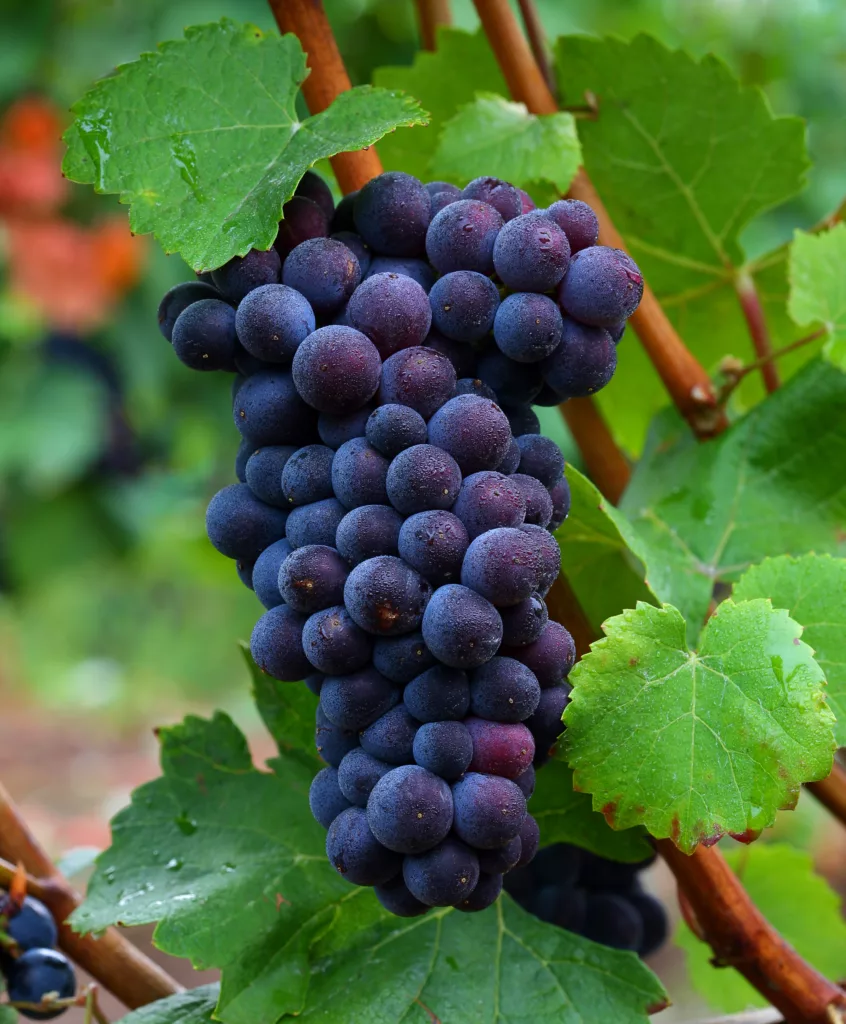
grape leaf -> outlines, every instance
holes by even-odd
[[[835,736],[839,747],[846,746],[846,560],[823,555],[809,554],[799,558],[784,556],[768,559],[746,571],[734,587],[733,597],[736,602],[762,597],[769,598],[776,607],[787,609],[792,617],[804,627],[803,640],[813,648],[816,660],[825,674],[828,685],[826,693],[828,702],[837,717]]]
[[[415,100],[388,90],[362,86],[341,94],[326,111],[299,121],[294,102],[307,73],[305,56],[295,36],[280,36],[225,19],[218,23],[187,28],[183,40],[166,42],[100,82],[72,108],[76,119],[64,136],[69,148],[62,169],[73,180],[93,185],[99,193],[119,193],[122,202],[130,205],[130,223],[134,233],[154,233],[167,252],[179,252],[196,271],[217,267],[252,248],[269,249],[276,235],[282,209],[305,171],[316,161],[339,152],[364,148],[400,125],[425,124],[425,115]]]
[[[20,1019],[17,1011],[13,1008],[7,1005],[0,1005],[0,1024],[19,1024]]]
[[[840,909],[840,897],[815,870],[811,854],[782,843],[755,843],[750,846],[726,851],[726,858],[755,904],[781,936],[807,961],[826,977],[841,978],[846,960],[846,927]],[[674,940],[686,953],[687,966],[693,986],[712,1006],[726,1013],[740,1012],[751,1006],[768,1006],[767,1001],[736,971],[715,968],[711,962],[712,952],[709,946],[698,939],[682,920]]]
[[[826,777],[832,767],[834,716],[825,703],[823,675],[808,646],[800,640],[801,626],[765,599],[735,603],[728,600],[719,605],[702,632],[697,652],[687,648],[683,615],[669,604],[659,609],[642,603],[605,623],[606,638],[596,642],[570,675],[573,693],[564,715],[566,752],[577,789],[593,794],[593,804],[616,829],[643,823],[656,838],[670,838],[683,852],[691,853],[699,843],[772,825],[777,811],[795,805],[801,783]]]
[[[570,514],[556,534],[562,556],[562,568],[587,617],[597,631],[605,619],[625,608],[632,607],[640,600],[658,604],[658,599],[644,580],[644,565],[631,550],[631,542],[638,542],[626,517],[605,500],[591,481],[572,466],[568,466],[566,472],[572,499]]]
[[[342,1004],[344,1024],[397,1024],[425,1005],[443,1020],[481,1024],[502,1021],[577,1024],[598,1011],[603,1019],[646,1023],[647,1010],[665,999],[660,983],[633,955],[611,950],[536,920],[505,897],[483,914],[465,915],[444,907],[412,921],[401,921],[382,910],[371,891],[348,886],[325,860],[323,831],[311,818],[305,797],[298,791],[306,774],[302,764],[282,753],[271,774],[253,768],[244,738],[227,716],[218,712],[210,722],[190,717],[181,725],[161,731],[163,775],[134,792],[132,804],[113,821],[113,845],[100,858],[87,900],[72,918],[77,930],[99,930],[119,920],[128,924],[158,921],[154,940],[163,951],[191,958],[195,965],[223,968],[220,1000],[214,1017],[226,1024],[272,1024],[285,1015],[335,1022]]]
[[[530,812],[540,824],[542,846],[563,842],[581,847],[608,859],[632,863],[645,860],[653,851],[644,829],[636,827],[619,831],[612,830],[601,814],[593,810],[590,795],[572,790],[572,770],[561,760],[554,758],[537,773],[536,787],[529,805]]]
[[[846,225],[840,223],[827,231],[817,235],[796,231],[790,253],[789,274],[791,287],[788,308],[791,316],[801,327],[822,322],[828,335],[823,354],[841,370],[846,370]]]
[[[741,231],[756,215],[796,194],[803,186],[808,163],[801,118],[774,117],[760,89],[742,87],[723,62],[711,55],[696,59],[642,34],[628,42],[613,38],[562,37],[556,44],[556,68],[563,105],[582,105],[588,92],[597,100],[598,115],[578,123],[585,165],[616,224],[657,295],[703,365],[710,370],[725,353],[754,358],[734,288],[736,275],[746,260],[738,239]],[[647,417],[666,401],[660,381],[636,345],[621,348],[621,372],[627,388],[602,393],[600,401],[616,432],[631,451],[639,452]],[[763,290],[772,293],[775,285],[763,281]],[[792,340],[774,331],[777,342]]]
[[[566,192],[582,159],[574,118],[569,112],[540,116],[530,114],[524,104],[512,102],[492,93],[477,93],[475,100],[463,107],[444,125],[428,171],[433,178],[451,181],[463,186],[473,179],[485,175],[496,175],[523,189],[537,181],[549,181],[562,193]]]
[[[374,70],[373,85],[396,90],[402,90],[417,98],[429,113],[429,125],[414,132],[398,131],[383,139],[378,148],[385,170],[403,170],[425,180],[429,175],[429,163],[436,149],[441,128],[463,105],[472,102],[478,90],[507,96],[508,89],[482,29],[474,33],[442,26],[438,31],[436,52],[418,51],[411,67],[382,67]]]
[[[182,992],[176,995],[159,1000],[142,1007],[121,1018],[120,1024],[213,1024],[213,1013],[219,997],[220,988],[218,984],[210,984]]]
[[[659,434],[651,439],[620,505],[632,528],[628,543],[645,564],[650,585],[659,598],[676,606],[687,620],[689,641],[694,642],[711,600],[715,583],[733,583],[747,567],[771,554],[846,553],[846,481],[831,469],[846,462],[846,441],[842,413],[846,400],[846,375],[817,360],[714,441],[702,445],[683,435],[673,444]]]

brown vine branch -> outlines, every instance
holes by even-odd
[[[596,403],[589,398],[570,399],[558,407],[582,455],[589,474],[603,496],[614,504],[618,503],[628,483],[631,473],[630,465],[614,440],[609,428]]]
[[[450,25],[452,21],[449,0],[416,0],[416,7],[422,48],[429,51],[436,51],[437,29],[439,25]]]
[[[650,288],[646,284],[640,306],[631,319],[633,327],[675,404],[699,438],[714,436],[726,427],[727,421],[706,371],[687,348],[670,322]],[[558,108],[511,9],[507,0],[474,0],[481,21],[513,97],[524,103],[531,112],[540,115],[554,113]],[[600,225],[600,242],[611,247],[625,249],[624,243],[584,169],[580,167],[570,187],[570,196],[588,203],[596,212]]]
[[[767,355],[749,364],[738,366],[730,365],[734,360],[726,360],[722,370],[729,379],[719,392],[719,401],[723,405],[729,396],[746,376],[767,364],[784,356],[826,335],[826,328],[820,328],[812,333],[778,349],[772,351]]]
[[[535,60],[551,93],[555,96],[557,91],[557,85],[552,67],[545,31],[534,0],[517,0],[526,34]]]
[[[14,877],[17,863],[22,863],[29,875],[26,888],[47,906],[59,926],[59,946],[78,964],[129,1008],[133,1009],[182,991],[182,987],[161,968],[134,946],[115,928],[110,928],[97,938],[77,934],[65,923],[81,901],[80,897],[59,873],[46,853],[32,834],[4,787],[0,783],[0,859],[0,886],[8,886]]]
[[[836,761],[833,770],[827,778],[816,782],[807,783],[806,788],[831,814],[843,824],[846,825],[846,771]]]
[[[296,34],[307,56],[307,62],[311,72],[301,88],[311,114],[316,114],[327,108],[339,94],[351,88],[351,83],[336,43],[331,27],[320,0],[267,0],[281,32]],[[359,189],[368,181],[382,172],[382,166],[374,147],[359,151],[339,154],[331,158],[332,167],[341,189],[345,194]]]
[[[766,390],[771,393],[778,389],[781,383],[778,371],[772,357],[773,353],[771,339],[762,304],[753,278],[744,272],[735,281],[735,287],[754,347],[760,361],[759,366]]]

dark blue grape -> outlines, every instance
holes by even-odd
[[[557,304],[548,296],[527,292],[518,292],[507,297],[498,308],[493,328],[494,336],[498,348],[511,359],[521,363],[535,363],[550,355],[561,342],[563,335],[563,320]]]
[[[398,704],[375,721],[363,731],[360,738],[361,746],[366,752],[379,759],[392,765],[410,764],[414,762],[413,743],[419,724],[411,715],[403,704]]]
[[[607,328],[606,329],[616,345],[618,345],[624,334],[627,324],[626,320]]]
[[[14,940],[21,954],[35,948],[51,948],[58,944],[58,933],[56,924],[51,913],[43,903],[34,897],[26,896],[20,908],[13,913],[9,913],[3,930],[9,939]]]
[[[266,611],[253,628],[250,644],[253,659],[262,670],[274,678],[284,682],[291,682],[300,680],[310,673],[312,668],[303,651],[302,635],[306,617],[285,605],[280,605]]]
[[[403,275],[417,282],[427,294],[435,282],[436,276],[434,271],[424,259],[377,256],[372,259],[368,277],[384,273]]]
[[[417,917],[427,913],[430,908],[415,898],[410,892],[400,874],[383,885],[375,887],[374,892],[381,905],[388,911],[396,916],[407,918]]]
[[[511,432],[505,415],[495,402],[473,395],[461,395],[450,400],[436,412],[429,422],[429,441],[453,457],[463,474],[471,474],[480,470],[493,469],[500,463],[507,453],[511,438]]]
[[[338,779],[338,769],[327,767],[320,770],[312,781],[309,791],[309,803],[312,814],[316,821],[327,829],[338,815],[351,805],[339,788]]]
[[[440,448],[429,444],[414,445],[397,455],[390,464],[386,481],[387,494],[392,505],[404,515],[435,509],[449,509],[454,504],[461,485],[461,472],[454,458]]]
[[[212,271],[212,279],[216,288],[229,299],[236,303],[241,301],[250,291],[265,284],[280,282],[281,260],[275,249],[271,248],[267,251],[251,250],[243,257],[234,257],[217,270]]]
[[[509,479],[521,492],[525,501],[526,512],[525,517],[525,523],[545,528],[551,520],[553,511],[551,497],[546,487],[537,479],[522,472],[518,472],[510,475]]]
[[[526,908],[541,920],[579,935],[583,934],[587,908],[587,894],[580,888],[565,887],[556,882],[544,885],[532,891],[526,901]]]
[[[32,948],[13,961],[8,970],[7,979],[7,999],[13,1003],[41,1003],[45,996],[53,993],[57,999],[71,999],[76,993],[76,982],[73,967],[65,956],[56,950],[44,948]],[[48,1020],[59,1016],[65,1012],[65,1006],[50,1010],[22,1009],[18,1011],[23,1016],[36,1020]]]
[[[418,675],[435,665],[435,659],[424,643],[421,632],[416,632],[399,637],[379,639],[375,642],[373,649],[373,662],[378,671],[397,684],[407,684]]]
[[[281,510],[260,502],[252,493],[247,485],[238,483],[225,487],[212,498],[206,513],[206,526],[209,539],[215,548],[228,557],[253,563],[265,549],[285,535],[287,514]]]
[[[496,901],[502,891],[503,879],[502,874],[487,874],[481,871],[479,881],[471,894],[455,905],[457,910],[468,913],[479,912],[488,908]]]
[[[378,394],[379,405],[394,403],[409,406],[417,411],[427,421],[454,393],[456,381],[454,368],[448,359],[430,348],[417,346],[399,351],[386,360],[382,369],[382,378]]]
[[[424,615],[422,633],[427,646],[440,661],[449,666],[459,668],[472,668],[484,664],[496,653],[502,639],[502,623],[496,608],[484,598],[466,587],[456,584],[448,584],[435,591]]]
[[[433,218],[445,207],[455,202],[460,198],[460,192],[457,198],[453,193],[445,191],[440,191],[430,195],[431,203],[431,216]]]
[[[561,717],[569,701],[569,686],[562,684],[542,689],[541,699],[536,710],[524,724],[532,733],[535,743],[535,764],[543,764],[559,736],[563,733],[565,727]]]
[[[428,906],[452,906],[469,896],[479,881],[479,861],[475,852],[458,839],[447,837],[437,846],[421,854],[408,856],[403,861],[403,878],[409,890],[415,897]]]
[[[313,171],[307,170],[294,191],[296,196],[302,196],[314,202],[321,208],[328,219],[332,219],[335,207],[331,189],[321,177]]]
[[[531,671],[515,659],[499,656],[492,659],[473,673],[470,688],[471,703],[470,708],[473,715],[495,722],[514,723],[524,721],[534,712],[540,702],[541,688]]]
[[[174,352],[182,363],[194,370],[207,371],[222,370],[235,373],[236,367],[234,362],[237,346],[235,327],[236,314],[231,305],[218,298],[204,298],[189,305],[178,316],[173,326],[171,339]]]
[[[399,694],[398,689],[370,666],[339,676],[327,676],[321,689],[320,705],[329,720],[342,728],[360,730],[365,729],[398,702]]]
[[[522,824],[520,833],[521,847],[520,857],[515,867],[524,867],[531,863],[537,853],[540,842],[540,831],[536,820],[528,813]]]
[[[210,284],[199,281],[190,281],[180,283],[171,288],[161,300],[158,310],[158,322],[160,331],[167,341],[171,342],[174,325],[180,314],[189,306],[204,299],[221,299],[220,293]]]
[[[239,482],[246,483],[246,466],[249,459],[256,449],[254,444],[248,438],[242,438],[236,455],[235,464],[235,475]]]
[[[517,528],[499,527],[483,534],[472,541],[465,557],[461,575],[462,583],[495,605],[505,607],[517,604],[531,595],[538,587],[542,570],[541,557],[532,538]]]
[[[308,404],[320,412],[338,416],[353,412],[366,404],[376,392],[380,384],[381,360],[373,343],[363,334],[355,329],[339,326],[327,326],[316,331],[308,337],[298,349],[293,361],[293,378],[299,393]]]
[[[515,437],[521,452],[521,459],[519,473],[531,476],[539,480],[546,488],[550,488],[561,478],[564,471],[564,458],[557,444],[549,438],[536,434],[527,434]]]
[[[241,582],[249,589],[254,589],[253,582],[253,572],[255,563],[251,563],[247,561],[236,560],[236,572]],[[273,604],[265,606],[270,607],[281,602],[274,600]]]
[[[303,681],[309,690],[317,696],[319,696],[325,677],[321,672],[315,672],[307,676]]]
[[[523,647],[537,640],[545,628],[548,621],[548,613],[545,603],[538,593],[534,594],[515,605],[500,610],[503,627],[503,647]]]
[[[234,423],[243,436],[248,438],[256,448],[271,445],[293,445],[308,444],[313,440],[316,428],[316,416],[297,392],[291,373],[280,371],[262,371],[248,378],[238,391],[233,408]]]
[[[454,832],[470,845],[479,849],[494,849],[504,846],[519,834],[520,828],[526,815],[526,801],[518,786],[508,778],[481,774],[471,771],[455,784],[452,789],[454,804]]]
[[[445,206],[433,218],[426,234],[426,251],[430,262],[441,275],[458,270],[471,270],[490,276],[494,270],[493,254],[495,241],[504,223],[500,214],[488,204],[475,200],[462,199]]]
[[[493,402],[497,402],[497,397],[492,388],[479,378],[468,377],[457,380],[454,396],[469,394],[483,398]]]
[[[349,510],[362,506],[387,504],[388,498],[385,484],[389,464],[388,460],[369,444],[365,438],[361,437],[346,442],[336,451],[331,467],[331,485],[338,500]]]
[[[359,747],[345,755],[338,769],[338,782],[342,795],[353,805],[364,808],[372,789],[382,776],[392,769],[393,765],[380,760]]]
[[[642,926],[642,938],[637,950],[638,956],[647,957],[656,952],[664,943],[668,936],[668,921],[667,914],[661,902],[652,895],[636,891],[627,893],[625,898],[634,908],[640,917]]]
[[[327,445],[311,444],[296,450],[285,463],[280,476],[280,490],[287,506],[294,506],[310,504],[333,496],[332,479],[331,475],[334,452]]]
[[[442,181],[425,182],[424,186],[430,197],[442,192],[446,192],[452,195],[456,199],[460,197],[461,193],[461,189],[454,184]]]
[[[532,764],[536,748],[532,732],[525,723],[499,723],[476,717],[470,717],[464,720],[473,741],[473,758],[469,767],[470,771],[514,780]]]
[[[402,451],[414,445],[426,443],[427,437],[426,422],[420,414],[409,406],[397,404],[388,404],[378,407],[370,416],[366,425],[366,440],[383,455],[391,459]]]
[[[280,567],[288,556],[293,550],[286,539],[281,539],[272,544],[262,552],[254,564],[252,574],[252,585],[257,597],[266,608],[273,608],[283,603],[278,584]]]
[[[579,879],[580,884],[589,890],[628,892],[636,883],[637,874],[641,867],[640,863],[625,863],[612,860],[584,851]]]
[[[240,303],[236,313],[235,326],[239,341],[250,354],[263,361],[274,363],[288,363],[304,339],[315,330],[315,319],[313,310],[304,296],[284,284],[270,284],[258,288],[249,293]]]
[[[366,811],[357,807],[350,807],[339,815],[332,823],[327,834],[326,849],[328,859],[342,877],[353,884],[373,886],[385,883],[400,871],[403,859],[379,843],[369,827]]]
[[[480,869],[487,874],[502,875],[512,870],[519,863],[523,845],[519,834],[504,846],[494,850],[479,850],[478,855]]]
[[[279,365],[261,360],[252,355],[236,340],[234,363],[238,376],[240,380],[237,387],[233,386],[232,395],[233,404],[244,378],[249,377],[264,370],[280,369]]]
[[[448,511],[434,510],[415,514],[404,521],[400,531],[398,543],[399,553],[402,558],[435,586],[459,579],[463,558],[470,541],[467,530],[461,520]]]
[[[305,655],[311,666],[328,675],[342,675],[362,669],[370,660],[372,645],[371,639],[351,618],[342,604],[317,612],[308,618],[303,628],[302,641]]]
[[[503,406],[503,411],[508,419],[513,437],[529,434],[537,434],[541,432],[540,423],[536,414],[530,405],[518,405],[516,406]]]
[[[643,942],[643,927],[641,918],[634,907],[625,897],[611,893],[588,894],[584,924],[581,930],[582,934],[588,939],[616,949],[636,951]]]
[[[462,191],[462,198],[468,200],[478,200],[491,206],[499,212],[504,221],[508,222],[522,213],[522,199],[519,189],[507,182],[495,177],[479,177],[470,182]]]
[[[472,739],[465,725],[458,721],[435,721],[422,724],[414,737],[413,753],[416,763],[442,778],[451,781],[457,779],[465,773],[472,759],[473,753]]]
[[[347,730],[340,728],[329,721],[318,704],[316,712],[315,744],[318,755],[328,764],[337,768],[347,753],[359,746],[358,732],[354,730]]]
[[[294,248],[286,258],[282,272],[283,283],[297,290],[306,298],[317,315],[323,317],[332,316],[347,302],[361,281],[361,270],[355,254],[341,242],[328,238],[314,238],[303,242]]]
[[[574,642],[569,632],[557,622],[549,621],[536,641],[524,646],[504,649],[502,653],[519,660],[532,671],[542,688],[558,686],[566,677],[575,663],[576,652]]]
[[[561,397],[555,392],[544,382],[541,389],[532,401],[535,406],[544,407],[551,407],[559,405],[562,401]]]
[[[332,234],[330,237],[342,243],[353,252],[359,264],[362,280],[367,276],[371,263],[371,253],[369,248],[360,235],[350,231],[341,231]]]
[[[509,476],[515,472],[519,466],[520,454],[520,450],[512,436],[506,455],[502,461],[496,468],[497,472],[505,476]]]
[[[525,520],[526,505],[521,489],[501,473],[493,471],[480,471],[465,478],[452,511],[464,525],[470,540],[498,527],[518,527]]]
[[[395,556],[377,556],[355,566],[348,577],[344,591],[344,602],[352,618],[366,631],[377,636],[395,636],[414,631],[419,627],[432,591],[431,585],[418,573]]]
[[[543,379],[558,397],[559,401],[575,397],[585,397],[594,393],[606,386],[614,374],[617,363],[617,350],[608,332],[602,328],[589,326],[565,317],[563,339],[558,349],[541,364]]]
[[[456,271],[439,278],[429,293],[432,323],[436,330],[446,337],[459,342],[468,343],[478,342],[492,330],[500,301],[499,292],[491,280],[485,275],[472,271]]]
[[[514,780],[523,793],[527,801],[532,797],[535,788],[536,776],[535,764],[532,764]]]
[[[559,574],[561,565],[561,552],[557,542],[545,528],[532,524],[523,524],[519,529],[532,539],[537,549],[541,562],[541,578],[537,591],[544,597]]]
[[[600,327],[613,327],[630,317],[639,304],[643,293],[643,278],[637,265],[622,250],[596,245],[582,250],[575,255],[558,292],[559,303],[567,314],[582,323]]]
[[[375,252],[386,256],[417,257],[423,253],[430,216],[430,204],[429,195],[419,180],[403,172],[391,171],[372,178],[359,192],[353,210],[356,229]]]
[[[336,451],[341,445],[354,438],[363,436],[368,418],[372,410],[372,406],[368,403],[361,408],[347,414],[336,416],[326,413],[322,413],[318,416],[317,427],[318,433],[324,444]]]
[[[474,374],[477,355],[475,350],[471,346],[446,338],[432,329],[424,342],[424,347],[430,348],[447,358],[451,362],[459,380],[470,377]]]
[[[422,344],[430,329],[432,316],[427,295],[423,288],[410,277],[395,273],[379,273],[368,277],[355,291],[349,302],[348,313],[351,325],[368,336],[384,360],[398,351]]]
[[[343,506],[335,498],[329,498],[307,505],[299,506],[290,512],[286,526],[286,536],[292,547],[296,548],[310,544],[324,544],[331,547],[336,547],[336,537],[337,529],[346,512]]]
[[[567,236],[572,254],[591,246],[595,246],[598,238],[599,230],[598,220],[590,205],[578,200],[567,199],[554,202],[544,213],[550,218],[564,231]]]
[[[335,549],[324,545],[306,545],[291,552],[279,569],[278,588],[283,599],[290,607],[307,615],[338,605],[343,601],[343,587],[349,572],[347,564]]]
[[[545,292],[554,288],[562,279],[567,272],[570,259],[570,249],[567,237],[554,221],[537,212],[517,217],[504,226],[497,237],[493,253],[494,265],[498,276],[509,289],[521,292]]]
[[[244,473],[245,481],[255,496],[265,503],[285,508],[288,503],[282,491],[281,483],[283,470],[288,460],[299,450],[293,446],[268,446],[254,450],[249,442],[245,442],[252,452],[247,460]]]
[[[462,670],[441,665],[435,665],[420,674],[407,684],[403,697],[405,705],[414,717],[420,722],[426,723],[451,720],[462,720],[466,715],[470,706],[470,688],[466,673]]]
[[[543,372],[540,364],[517,363],[496,349],[481,357],[477,364],[476,375],[490,386],[504,405],[526,405],[534,403],[543,385]]]
[[[349,512],[339,524],[336,537],[337,550],[353,566],[379,555],[397,555],[399,533],[403,519],[394,509],[384,505],[363,505]]]
[[[340,200],[335,209],[331,224],[331,229],[333,232],[344,231],[356,231],[354,220],[354,208],[355,202],[358,196],[358,189],[346,195]]]
[[[369,797],[367,807],[367,820],[373,833],[382,844],[397,853],[418,854],[434,847],[444,839],[451,828],[453,816],[453,801],[449,786],[441,779],[417,765],[403,765],[388,773],[377,782]]]
[[[325,238],[329,233],[329,219],[321,206],[307,196],[296,195],[282,207],[283,219],[280,223],[274,246],[283,264],[288,255],[299,245],[308,240],[318,238]]]

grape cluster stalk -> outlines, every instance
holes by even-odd
[[[242,439],[236,459],[237,482],[216,493],[207,510],[207,534],[266,608],[251,636],[251,654],[262,670],[283,683],[303,680],[319,696],[315,745],[325,764],[309,791],[312,813],[326,831],[329,862],[352,884],[372,886],[385,909],[409,918],[441,905],[478,912],[495,902],[507,873],[530,864],[539,846],[538,825],[527,809],[536,775],[560,735],[575,647],[567,628],[549,619],[544,599],[560,571],[560,551],[552,534],[568,516],[570,501],[563,456],[542,434],[533,407],[593,394],[609,382],[616,367],[616,348],[644,290],[639,269],[624,252],[597,245],[598,221],[587,204],[566,199],[539,210],[525,192],[495,177],[478,178],[463,188],[388,171],[335,205],[326,183],[309,171],[287,204],[273,249],[254,251],[167,293],[159,309],[159,326],[179,359],[193,369],[233,372],[233,419]]]

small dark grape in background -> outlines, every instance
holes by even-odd
[[[470,377],[457,380],[454,397],[465,394],[470,394],[496,402],[498,401],[496,394],[492,388],[479,378]]]
[[[509,421],[512,433],[515,438],[527,434],[537,434],[541,432],[538,417],[530,405],[523,405],[511,406],[505,405],[502,409]]]
[[[158,322],[160,331],[167,341],[171,342],[174,324],[179,315],[190,305],[204,299],[215,299],[219,300],[223,297],[212,285],[201,281],[190,281],[180,283],[171,288],[161,300],[158,310]]]
[[[582,932],[585,937],[612,948],[636,951],[643,941],[643,931],[641,919],[634,907],[624,898],[612,893],[597,893],[588,895],[585,920]]]
[[[545,603],[538,593],[534,594],[515,605],[499,610],[503,625],[503,647],[522,647],[534,642],[542,633],[548,621],[548,613]]]
[[[499,349],[511,359],[521,363],[531,363],[538,362],[553,353],[563,338],[563,323],[561,313],[556,303],[549,296],[528,292],[518,292],[507,297],[497,309],[493,329],[495,341]]]
[[[319,413],[317,424],[317,429],[321,440],[329,447],[336,450],[344,443],[354,438],[363,436],[368,418],[372,410],[370,403],[352,412],[336,416],[328,413]]]
[[[334,314],[347,302],[361,281],[361,272],[358,261],[352,251],[341,242],[328,238],[314,238],[299,244],[286,258],[282,272],[282,279],[284,284],[297,290],[307,299],[318,316],[326,317]]]
[[[314,171],[307,170],[295,189],[295,195],[304,197],[316,203],[324,213],[327,219],[332,219],[335,208],[334,201],[331,190],[324,180]]]
[[[556,200],[544,213],[554,221],[564,232],[567,236],[572,254],[588,247],[596,245],[599,232],[599,224],[595,213],[589,205],[579,200],[568,200]]]
[[[510,475],[509,479],[520,489],[526,504],[526,513],[525,520],[526,524],[536,525],[545,528],[551,520],[553,512],[552,500],[548,490],[537,478],[518,472]]]
[[[571,505],[571,494],[569,484],[564,475],[549,489],[553,505],[553,516],[547,528],[552,531],[557,530],[568,517]]]
[[[299,393],[308,404],[319,411],[337,416],[352,412],[366,404],[379,388],[381,360],[373,343],[362,333],[351,328],[336,326],[329,326],[316,330],[298,348],[292,364],[293,379]]]
[[[382,885],[375,887],[374,892],[382,907],[398,917],[407,918],[417,917],[427,913],[430,908],[415,898],[407,888],[401,874],[399,874],[394,878]]]
[[[369,248],[360,235],[352,231],[341,231],[331,234],[331,238],[342,243],[352,251],[358,261],[362,279],[363,281],[368,273],[371,262],[371,253]]]
[[[330,498],[302,506],[295,507],[289,514],[286,526],[286,536],[292,547],[296,548],[309,544],[325,544],[331,547],[336,547],[336,537],[337,529],[347,510],[336,499]]]
[[[283,263],[292,250],[305,241],[316,238],[325,237],[329,234],[329,219],[325,211],[314,201],[304,195],[296,195],[283,206],[283,219],[280,223],[274,247]]]
[[[416,178],[403,172],[394,171],[381,174],[363,186],[356,199],[353,212],[356,229],[375,253],[386,256],[415,257],[423,254],[430,217],[430,199],[422,183]]]
[[[441,275],[460,270],[469,270],[489,275],[494,271],[493,246],[504,222],[500,214],[488,204],[475,200],[461,199],[441,209],[432,220],[426,235],[426,251],[430,262]]]
[[[521,451],[519,472],[536,478],[547,488],[551,488],[562,477],[564,470],[564,458],[557,444],[550,438],[536,434],[517,435],[516,441]]]
[[[256,450],[256,446],[247,438],[242,438],[236,455],[235,464],[235,474],[238,481],[242,483],[246,483],[246,466],[249,459]]]
[[[458,342],[471,343],[478,342],[492,330],[500,301],[499,293],[493,282],[483,274],[467,270],[452,272],[441,277],[433,286],[429,294],[432,322],[436,330],[446,337]]]
[[[508,222],[498,234],[493,252],[494,265],[498,276],[509,289],[520,292],[543,292],[551,290],[559,283],[567,272],[570,259],[570,248],[566,235],[554,221],[534,211]]]
[[[517,363],[495,348],[480,358],[477,365],[476,375],[492,388],[504,406],[533,404],[543,385],[544,380],[540,363],[526,364]]]
[[[220,268],[211,272],[215,288],[233,302],[240,302],[251,290],[265,284],[279,283],[281,274],[281,259],[274,248],[264,251],[252,249],[243,257],[234,257]]]
[[[207,371],[221,370],[235,373],[234,361],[237,345],[235,328],[236,314],[232,307],[221,299],[204,298],[187,306],[177,318],[173,326],[171,340],[175,354],[183,364],[194,370]]]
[[[433,218],[445,207],[457,201],[460,196],[456,197],[452,192],[441,191],[431,194],[431,215]]]
[[[351,805],[339,788],[338,779],[338,771],[330,766],[320,770],[313,779],[309,791],[309,805],[313,816],[318,823],[328,829],[335,818]]]
[[[347,231],[355,232],[356,230],[354,219],[354,207],[358,194],[358,189],[343,197],[335,208],[331,223],[331,232]]]
[[[254,289],[240,303],[236,313],[235,326],[239,341],[249,353],[259,359],[273,363],[289,363],[302,341],[315,330],[316,323],[313,311],[305,296],[284,284],[270,284]]]
[[[558,291],[558,299],[562,308],[568,315],[585,324],[601,327],[613,327],[625,320],[636,310],[643,293],[643,278],[637,266],[624,251],[602,246],[593,246],[582,250],[573,257],[569,270]]]
[[[279,572],[282,564],[293,549],[286,539],[281,539],[272,544],[261,553],[254,565],[252,571],[252,587],[262,604],[268,609],[283,604],[283,600],[278,586]]]
[[[76,980],[72,965],[60,951],[46,948],[33,948],[25,952],[14,961],[7,974],[7,998],[12,1003],[40,1003],[48,993],[54,993],[58,999],[71,999],[76,993]],[[52,1010],[20,1010],[21,1015],[38,1020],[45,1020],[59,1017],[64,1011],[64,1007]]]
[[[462,198],[468,200],[478,200],[493,206],[500,214],[504,221],[508,222],[522,213],[522,198],[519,189],[499,178],[486,176],[477,178],[470,182],[462,191]]]
[[[394,682],[403,685],[409,683],[421,673],[435,665],[435,659],[424,643],[422,633],[416,632],[393,638],[384,638],[376,640],[373,650],[373,664],[381,673]]]
[[[402,518],[393,508],[383,505],[362,505],[350,511],[341,521],[338,527],[336,537],[336,545],[339,552],[352,566],[379,555],[397,555],[399,532],[403,522]]]
[[[359,746],[357,731],[341,729],[330,722],[318,704],[316,712],[315,745],[318,755],[328,764],[337,768],[345,755],[351,750]]]

